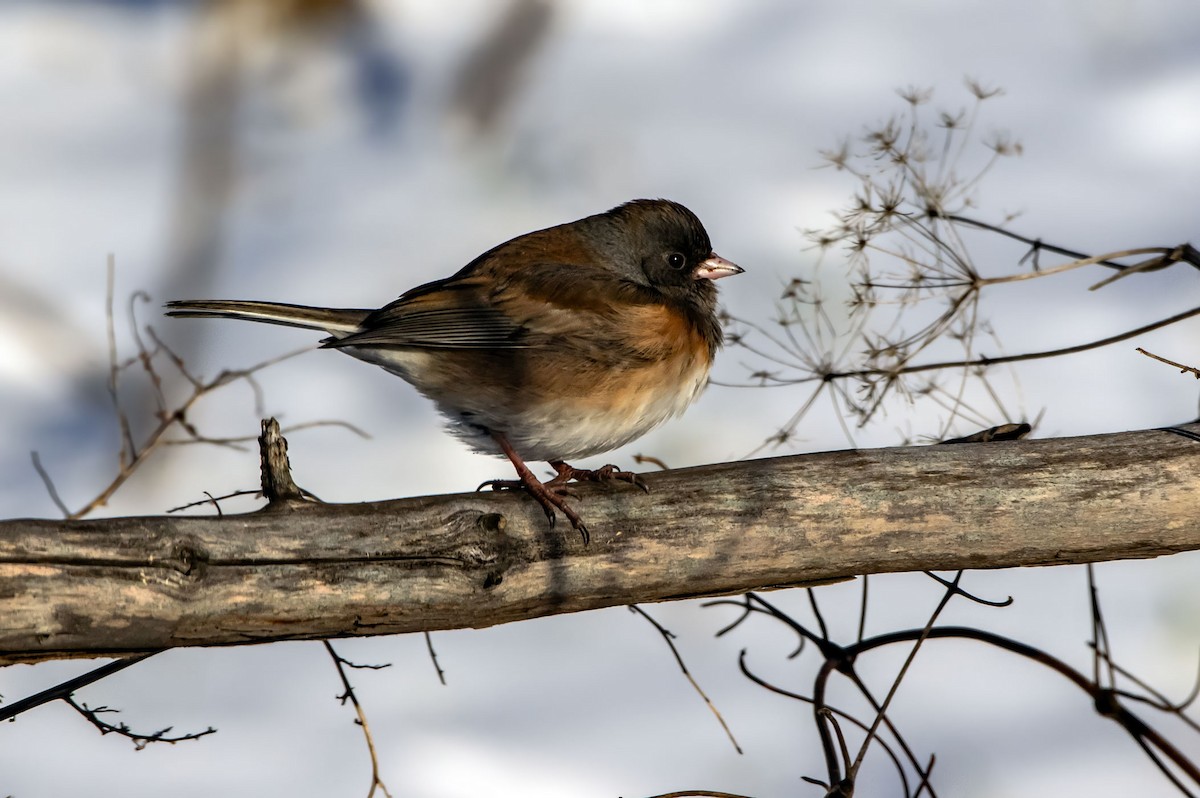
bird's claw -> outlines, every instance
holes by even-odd
[[[520,480],[492,479],[481,483],[475,491],[478,492],[490,487],[494,491],[523,490],[539,503],[547,517],[549,528],[553,531],[556,524],[556,509],[562,512],[575,530],[579,532],[585,545],[590,542],[590,535],[580,516],[565,502],[565,497],[577,498],[577,492],[562,484],[553,484],[553,481],[543,483],[535,480],[533,484]]]
[[[522,489],[539,503],[546,515],[551,531],[556,526],[556,510],[562,513],[581,536],[585,546],[590,542],[590,534],[580,515],[566,502],[566,497],[577,498],[578,494],[568,486],[568,482],[604,482],[619,481],[631,484],[649,494],[649,487],[639,475],[633,472],[620,470],[612,463],[593,470],[576,468],[562,461],[550,461],[557,475],[545,482],[540,481],[532,473],[502,435],[492,433],[502,450],[515,465],[519,480],[494,479],[481,483],[477,491],[489,488],[496,491]]]
[[[475,489],[475,492],[482,492],[486,487],[494,491],[515,490],[525,488],[524,483],[519,480],[491,479],[483,482]]]
[[[641,489],[646,493],[650,492],[649,487],[638,473],[621,470],[613,464],[608,464],[596,469],[582,469],[571,466],[563,462],[555,462],[550,464],[555,468],[557,475],[546,485],[563,485],[569,481],[584,482],[602,482],[619,481],[631,484]]]
[[[557,518],[555,510],[561,511],[570,523],[573,529],[580,533],[584,546],[590,542],[590,535],[580,516],[565,500],[566,495],[575,495],[573,491],[565,490],[561,487],[538,482],[535,486],[527,484],[522,485],[526,492],[540,504],[547,517],[550,529],[554,530]]]

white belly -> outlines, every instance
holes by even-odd
[[[487,431],[502,432],[523,459],[549,461],[579,458],[612,450],[636,439],[667,420],[680,414],[697,399],[706,385],[711,362],[702,356],[681,365],[679,372],[669,373],[656,366],[599,381],[590,396],[557,397],[515,406],[478,392],[453,391],[453,396],[431,388],[421,377],[438,353],[426,350],[346,349],[342,351],[381,366],[409,382],[435,403],[448,420],[449,430],[478,452],[499,455],[503,453]]]

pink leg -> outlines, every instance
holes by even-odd
[[[479,489],[488,486],[497,489],[521,487],[543,507],[552,529],[556,519],[554,509],[561,511],[571,524],[581,535],[585,546],[590,538],[588,531],[581,518],[566,502],[563,494],[570,492],[563,484],[570,478],[563,478],[563,473],[559,466],[564,464],[552,464],[560,474],[548,483],[541,483],[501,433],[491,432],[493,437],[503,452],[511,461],[519,477],[519,481],[505,480],[491,480],[482,484]]]
[[[594,470],[576,468],[562,461],[551,461],[550,464],[558,474],[546,484],[553,487],[564,485],[570,480],[599,482],[612,481],[623,481],[635,485],[649,494],[649,489],[639,475],[633,472],[618,470],[615,465],[609,464]]]

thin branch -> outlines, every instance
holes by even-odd
[[[662,470],[669,470],[669,468],[664,461],[657,457],[640,454],[634,454],[633,459],[636,464],[648,464],[653,465]]]
[[[1041,278],[1091,265],[1112,263],[1114,258],[1144,254],[1163,253],[1169,251],[1159,247],[1148,247],[1118,251],[1090,257],[1083,257],[1051,268],[990,278],[980,278],[977,285],[981,287]],[[1121,267],[1123,271],[1091,287],[1093,291],[1120,277],[1131,273],[1136,267]],[[1151,262],[1158,262],[1162,258],[1156,258]]]
[[[876,714],[876,718],[868,730],[852,765],[849,769],[847,776],[852,779],[856,777],[869,747],[886,715],[887,710],[895,696],[918,651],[931,632],[934,623],[951,599],[958,594],[959,583],[964,572],[958,571],[919,635],[900,668]]]
[[[757,594],[751,593],[745,596],[744,609],[749,610],[738,619],[739,624],[751,612],[763,613],[785,624],[804,639],[811,640],[820,650],[825,662],[814,684],[813,698],[807,698],[764,684],[774,691],[797,698],[812,705],[822,737],[822,747],[832,781],[841,789],[852,791],[853,777],[842,778],[838,761],[838,748],[826,737],[827,727],[819,721],[826,716],[821,711],[822,706],[849,720],[866,731],[869,727],[851,716],[833,709],[825,700],[827,677],[834,670],[846,675],[869,701],[876,712],[880,712],[882,706],[871,694],[870,690],[857,676],[854,670],[855,654],[852,647],[843,647],[830,640],[818,638],[802,625]],[[917,773],[923,772],[919,761],[903,736],[885,714],[882,721]],[[884,739],[875,738],[897,765],[900,778],[908,795],[908,779]],[[743,673],[756,682],[760,682],[744,665],[744,653],[739,663]],[[731,601],[713,601],[703,605],[708,606],[724,603],[739,604]],[[850,758],[843,752],[840,756],[844,762]],[[931,796],[935,796],[932,787],[928,787]]]
[[[255,490],[242,490],[236,491],[216,497],[205,490],[206,499],[194,501],[189,503],[171,508],[166,511],[168,514],[177,512],[199,506],[211,504],[219,516],[224,514],[219,503],[223,500],[248,495],[257,496],[261,496],[261,489]]]
[[[281,427],[281,433],[285,435],[298,431],[321,427],[337,427],[345,429],[359,437],[368,440],[372,439],[372,435],[354,424],[345,421],[344,420],[318,420]],[[246,435],[220,438],[206,437],[181,440],[164,440],[164,445],[183,446],[187,445],[206,444],[226,445],[237,449],[246,450],[236,444],[248,443],[257,440],[258,435]]]
[[[24,712],[55,700],[63,699],[80,689],[138,663],[160,652],[155,651],[115,660],[15,703],[0,708],[0,722],[9,720]]]
[[[36,472],[42,480],[45,487],[51,500],[62,513],[65,518],[72,519],[72,514],[59,495],[55,485],[51,477],[41,463],[38,451],[31,451],[31,458],[33,466]]]
[[[749,679],[756,684],[771,692],[809,704],[814,704],[811,698],[782,688],[767,681],[750,670],[746,662],[746,651],[744,648],[740,653],[738,662],[740,671]],[[892,761],[903,787],[903,794],[909,795],[908,778],[898,755],[885,739],[878,737],[877,742]],[[847,712],[831,706],[826,706],[827,711],[867,732],[868,725]],[[903,749],[910,762],[919,774],[922,770],[918,762],[905,745]],[[803,779],[812,783],[825,784],[810,777],[802,776]]]
[[[1060,674],[1075,684],[1091,697],[1099,713],[1122,726],[1136,740],[1144,742],[1166,756],[1168,760],[1200,786],[1200,768],[1160,733],[1120,705],[1114,692],[1100,686],[1061,660],[1031,645],[981,629],[954,626],[933,628],[926,634],[927,639],[971,639],[994,646],[1034,661]],[[877,636],[857,645],[847,647],[848,651],[857,656],[868,650],[903,641],[911,641],[921,636],[925,630],[905,630]]]
[[[113,725],[101,719],[100,714],[115,713],[119,711],[105,706],[91,708],[84,704],[76,702],[70,694],[61,699],[100,731],[102,735],[113,734],[130,739],[137,750],[141,750],[151,743],[163,743],[174,744],[179,742],[195,740],[216,733],[216,729],[211,726],[202,731],[173,736],[169,735],[173,728],[169,726],[155,732],[145,734],[133,731],[124,721]]]
[[[864,639],[867,615],[868,598],[869,592],[868,588],[869,584],[869,575],[865,574],[861,578],[861,591],[859,620],[857,632],[856,641],[860,642]]]
[[[980,366],[985,367],[1009,363],[1050,358],[1073,354],[1107,346],[1200,315],[1200,306],[1158,321],[1102,339],[1074,346],[1010,356],[982,357],[972,360],[948,361],[899,367],[892,369],[878,368],[826,373],[797,379],[792,383],[801,383],[819,380],[826,382],[839,379],[868,376],[896,376],[926,371]]]
[[[1200,251],[1188,244],[1184,244],[1173,248],[1158,248],[1147,251],[1150,253],[1159,253],[1157,257],[1150,258],[1129,266],[1091,286],[1089,290],[1095,291],[1121,279],[1140,273],[1165,269],[1179,262],[1184,262],[1200,269]]]
[[[146,437],[140,446],[133,449],[128,460],[124,462],[117,475],[100,493],[77,510],[66,515],[69,520],[81,518],[106,503],[158,447],[166,442],[165,436],[178,424],[189,430],[192,435],[202,439],[190,426],[187,420],[187,414],[194,404],[208,394],[224,386],[239,380],[250,380],[253,374],[269,366],[310,351],[312,347],[306,347],[261,362],[245,369],[223,371],[210,381],[197,384],[192,393],[175,410],[161,418],[159,423]]]
[[[1088,258],[1088,254],[1047,243],[1039,239],[1030,238],[1013,232],[1005,228],[985,222],[956,214],[944,214],[941,218],[971,226],[1004,236],[1028,245],[1030,249],[1030,254],[1045,251],[1065,256],[1076,260]],[[1099,265],[1119,270],[1128,268],[1124,265],[1113,261],[1101,260],[1094,262]]]
[[[1185,710],[1194,702],[1200,692],[1200,672],[1187,697],[1178,702],[1171,702],[1165,695],[1125,668],[1116,663],[1110,664],[1114,672],[1129,680],[1139,688],[1145,691],[1148,695],[1142,695],[1126,690],[1113,690],[1118,696],[1147,705],[1163,712],[1171,714],[1200,734],[1200,725],[1185,714]]]
[[[657,630],[670,649],[681,671],[696,692],[702,699],[716,718],[736,751],[740,756],[744,752],[720,712],[699,685],[688,669],[682,657],[673,641],[674,634],[659,623],[638,605],[629,605],[628,609],[644,618]]]
[[[151,299],[145,291],[135,291],[130,297],[128,303],[128,324],[138,354],[136,360],[141,363],[146,376],[150,383],[156,406],[157,413],[159,417],[167,412],[167,400],[163,389],[162,380],[153,364],[153,359],[162,349],[161,344],[154,350],[148,349],[143,341],[140,333],[136,310],[138,301],[149,303]]]
[[[133,439],[129,420],[121,405],[118,387],[118,378],[120,370],[115,333],[114,302],[115,272],[115,256],[111,253],[107,257],[106,280],[106,301],[105,308],[107,341],[110,365],[109,372],[108,391],[120,428],[121,447],[118,461],[123,470],[132,459],[136,449]]]
[[[816,600],[815,589],[810,587],[806,591],[810,603],[810,607],[817,622],[821,638],[828,640],[829,636],[828,630],[824,619]]]
[[[391,798],[390,793],[381,778],[378,758],[372,735],[363,709],[345,671],[345,667],[365,667],[355,665],[341,657],[334,649],[327,639],[322,642],[333,662],[344,687],[344,692],[338,697],[343,705],[349,700],[355,710],[357,716],[356,723],[362,728],[371,763],[372,774],[372,781],[366,798],[372,798],[378,788],[387,798]],[[388,667],[384,666],[364,666],[367,667]]]
[[[1200,379],[1200,369],[1194,367],[1181,364],[1152,353],[1140,347],[1134,350],[1153,359],[1176,368],[1180,369],[1180,373],[1191,373],[1198,379]]]
[[[433,645],[432,636],[432,632],[426,631],[423,633],[430,659],[436,671],[440,683],[444,686],[447,684],[444,672],[439,663],[437,655]]]
[[[1002,608],[1011,605],[1014,600],[1011,595],[1002,600],[988,600],[970,593],[959,586],[957,577],[953,580],[947,580],[930,571],[926,570],[922,572],[948,590],[957,595],[984,606],[996,608]]]

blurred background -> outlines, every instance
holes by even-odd
[[[0,12],[0,332],[0,513],[4,518],[58,514],[28,456],[35,449],[69,508],[86,504],[117,474],[120,433],[107,390],[106,257],[115,256],[115,340],[123,358],[134,353],[128,307],[207,378],[316,342],[315,335],[282,328],[160,318],[166,299],[220,297],[359,307],[378,307],[414,285],[449,274],[499,241],[644,197],[672,197],[703,218],[717,251],[748,270],[719,286],[731,314],[769,324],[791,279],[819,279],[831,301],[847,295],[836,252],[819,259],[802,231],[827,226],[858,185],[817,155],[907,109],[897,88],[933,88],[931,110],[972,106],[964,77],[1005,90],[982,107],[975,139],[1004,130],[1024,145],[980,181],[976,216],[1051,242],[1091,253],[1196,241],[1200,215],[1200,5],[1184,0],[791,3],[784,0],[545,0],[417,2],[413,0],[7,0]],[[738,756],[650,626],[623,608],[433,637],[449,686],[439,685],[420,636],[348,641],[339,646],[354,661],[394,663],[388,670],[354,672],[393,796],[634,796],[696,787],[762,796],[821,793],[799,777],[824,775],[808,708],[748,684],[736,670],[739,650],[779,684],[808,693],[814,664],[786,660],[794,640],[765,621],[713,640],[734,612],[683,602],[646,608],[679,636],[680,650],[746,751]],[[80,692],[83,701],[117,707],[135,729],[221,730],[204,740],[137,751],[126,741],[102,736],[62,705],[48,705],[0,727],[0,794],[363,796],[370,782],[367,754],[328,657],[315,642],[232,649],[172,651]],[[936,754],[939,795],[1175,795],[1134,744],[1052,674],[961,642],[923,651],[897,699],[896,716],[917,751]],[[260,372],[261,401],[247,385],[233,385],[197,403],[189,417],[211,438],[255,436],[262,412],[289,424],[336,418],[368,431],[368,440],[331,425],[289,435],[296,481],[325,500],[349,502],[465,490],[508,469],[445,436],[435,413],[412,389],[382,371],[330,352],[311,352]],[[1161,426],[1197,418],[1195,383],[1133,352],[1134,345],[1197,366],[1200,326],[1195,319],[1113,347],[1004,373],[1005,421],[1040,419],[1036,436],[1084,434]],[[1196,305],[1196,271],[1179,267],[1087,292],[1105,272],[998,288],[987,311],[1008,353],[1069,346],[1151,322]],[[1200,603],[1195,556],[1099,567],[1117,658],[1176,699],[1187,694],[1196,669]],[[735,459],[759,448],[804,402],[803,391],[713,386],[685,417],[604,458],[627,466],[636,452],[679,466]],[[1089,671],[1087,596],[1082,569],[969,573],[968,589],[1017,602],[1007,610],[952,604],[943,621],[981,624],[1032,642]],[[160,450],[98,514],[147,514],[258,484],[257,453],[191,444]],[[900,402],[848,439],[833,404],[816,408],[777,454],[893,444],[939,430],[945,408]],[[872,630],[921,626],[941,592],[924,576],[875,579]],[[8,703],[90,667],[68,661],[0,670],[0,693]],[[846,641],[856,631],[857,586],[818,590],[828,620]],[[971,250],[984,272],[1016,272],[1021,248],[984,237]],[[153,401],[131,371],[121,390],[137,436],[152,427]],[[714,379],[739,384],[767,365],[743,348],[720,355]],[[864,794],[897,794],[893,773],[876,752],[859,787]],[[900,653],[873,659],[868,670],[884,689],[900,663]],[[809,599],[792,590],[773,600],[803,616]],[[1180,732],[1180,746],[1200,758],[1200,741]]]

